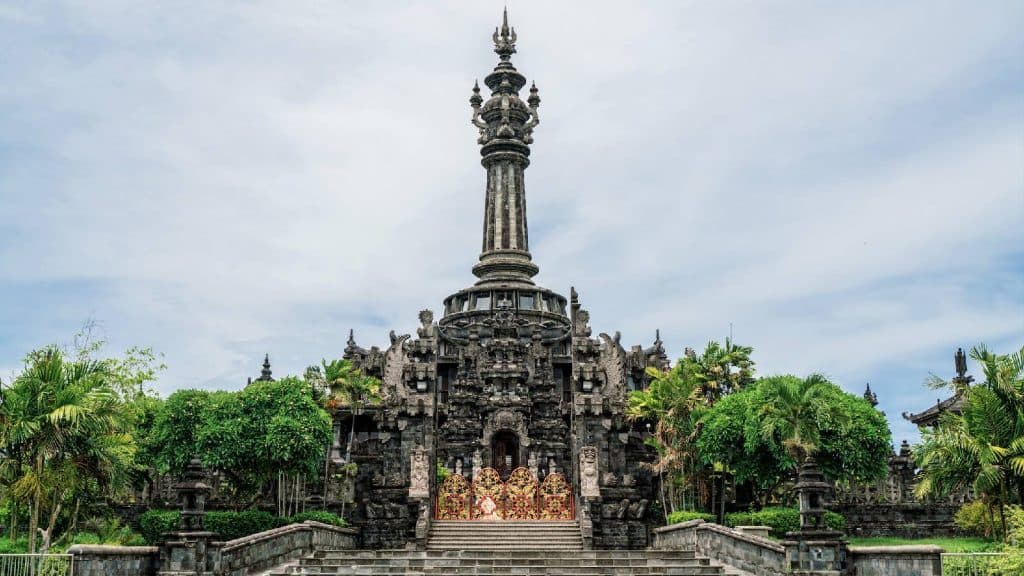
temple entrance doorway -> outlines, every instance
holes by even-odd
[[[492,458],[491,467],[498,471],[502,478],[507,478],[510,473],[520,466],[520,459],[519,440],[517,435],[510,431],[501,431],[494,434],[491,445],[491,450]]]

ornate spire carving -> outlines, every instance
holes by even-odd
[[[269,360],[269,354],[266,354],[262,367],[261,375],[256,381],[273,381],[270,361]]]
[[[527,82],[511,62],[511,55],[515,53],[516,31],[509,26],[506,9],[500,27],[496,28],[492,36],[499,61],[492,72],[485,77],[484,83],[492,92],[486,102],[480,92],[479,84],[475,83],[469,101],[472,109],[471,122],[478,130],[478,142],[481,146],[482,163],[487,172],[484,231],[480,260],[472,272],[481,279],[478,284],[494,282],[514,282],[533,284],[531,279],[538,271],[529,254],[525,191],[523,172],[529,164],[530,145],[533,141],[533,130],[540,123],[538,112],[540,100],[535,84],[531,86],[529,96],[524,102],[518,94]]]

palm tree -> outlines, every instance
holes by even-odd
[[[343,406],[351,409],[351,427],[346,448],[345,459],[346,464],[350,461],[355,431],[355,424],[356,416],[366,405],[379,403],[380,381],[376,378],[364,375],[360,369],[352,364],[349,360],[342,359],[329,362],[323,359],[322,363],[325,383],[329,390],[328,407],[334,411]]]
[[[26,368],[4,392],[1,406],[0,451],[18,455],[13,465],[6,466],[5,475],[12,480],[9,492],[26,503],[30,511],[29,552],[35,552],[37,531],[43,535],[43,551],[48,547],[59,515],[69,502],[77,503],[93,485],[104,491],[120,485],[127,479],[134,455],[134,444],[129,434],[124,411],[109,383],[110,375],[107,364],[83,358],[68,360],[58,348],[50,347],[29,354]],[[48,513],[45,529],[40,528],[41,516]]]
[[[971,488],[987,503],[998,507],[1002,534],[1007,534],[1004,506],[1013,501],[1015,490],[1017,503],[1024,502],[1024,348],[1014,354],[1000,355],[991,353],[983,344],[971,349],[971,357],[981,365],[985,379],[982,384],[958,390],[964,397],[960,415],[950,412],[943,414],[935,428],[922,430],[922,441],[914,450],[914,455],[921,472],[921,478],[915,490],[918,496],[944,496],[955,490]],[[959,383],[947,383],[952,388]]]
[[[630,392],[627,416],[631,421],[654,421],[650,445],[658,452],[658,460],[649,467],[662,478],[661,487],[662,506],[666,517],[674,506],[674,498],[671,493],[669,505],[665,503],[664,479],[666,475],[679,474],[692,467],[697,458],[694,444],[699,431],[697,425],[702,409],[706,407],[699,383],[695,379],[686,377],[680,365],[665,373],[652,368],[646,370],[652,381],[646,390]]]
[[[695,381],[710,405],[726,394],[742,389],[754,382],[754,363],[750,358],[753,347],[735,345],[730,338],[726,338],[724,346],[715,341],[709,342],[702,355],[697,355],[693,349],[687,349],[680,363],[686,377]]]
[[[761,421],[761,434],[767,440],[779,440],[788,453],[794,458],[797,467],[808,457],[813,455],[817,450],[820,442],[820,430],[818,422],[826,417],[840,421],[846,418],[836,407],[827,401],[827,394],[832,384],[821,374],[813,374],[803,379],[792,376],[773,376],[762,379],[766,402],[760,411]]]

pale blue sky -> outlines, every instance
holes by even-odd
[[[895,441],[916,436],[898,414],[927,408],[939,395],[921,385],[929,372],[951,376],[953,350],[981,342],[1005,352],[1024,344],[1024,7],[1020,2],[514,2],[509,15],[521,38],[515,63],[540,89],[542,118],[527,179],[532,248],[542,284],[565,293],[575,284],[598,332],[622,331],[624,344],[649,344],[659,327],[672,357],[734,331],[736,341],[753,346],[761,373],[822,371],[857,394],[870,381],[893,425]],[[239,388],[269,351],[277,374],[296,373],[322,358],[340,357],[350,327],[363,345],[386,345],[388,330],[412,332],[418,312],[469,283],[479,244],[484,179],[467,105],[472,83],[494,67],[489,36],[500,15],[501,2],[0,2],[0,378],[9,379],[25,351],[49,342],[64,342],[91,317],[114,348],[149,345],[167,354],[161,393],[183,387]]]

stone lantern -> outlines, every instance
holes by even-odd
[[[813,457],[807,457],[800,468],[797,483],[794,488],[798,496],[800,519],[799,530],[786,533],[786,539],[783,543],[790,569],[795,573],[808,572],[824,575],[842,573],[846,564],[846,542],[842,540],[842,533],[828,528],[825,522],[825,511],[824,504],[832,489],[831,484],[826,481]]]
[[[211,576],[219,570],[219,548],[212,542],[217,535],[206,530],[204,523],[206,499],[211,489],[204,481],[205,477],[203,466],[198,458],[192,457],[180,482],[174,485],[180,510],[179,530],[165,534],[166,540],[160,550],[160,565],[159,576]]]
[[[186,532],[204,531],[206,526],[204,522],[206,499],[212,489],[204,482],[205,476],[202,464],[198,457],[193,457],[188,465],[182,481],[173,486],[177,496],[177,501],[180,508],[180,516],[179,531]]]

